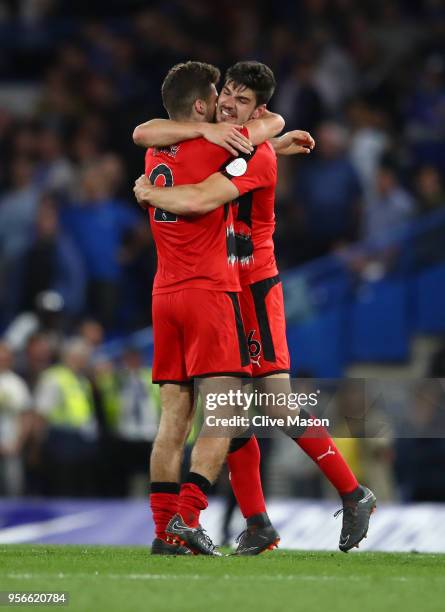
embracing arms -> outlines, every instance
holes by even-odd
[[[235,200],[240,194],[236,186],[221,173],[216,172],[200,183],[165,188],[152,186],[148,179],[145,175],[140,176],[135,183],[134,191],[137,201],[143,209],[150,205],[180,216],[201,215],[209,212],[223,204]]]
[[[163,147],[175,144],[182,141],[202,137],[211,142],[224,148],[235,157],[240,153],[250,153],[254,145],[259,144],[281,132],[284,126],[284,119],[279,115],[266,110],[261,118],[248,121],[245,126],[248,130],[249,138],[240,132],[243,126],[224,122],[218,123],[196,122],[182,122],[165,119],[153,119],[136,127],[133,133],[133,141],[139,146],[146,147]]]
[[[140,176],[135,183],[134,192],[137,200],[141,207],[145,208],[150,205],[180,216],[197,215],[205,214],[225,203],[237,199],[240,194],[236,185],[220,172],[216,172],[200,183],[163,188],[153,186],[145,175]],[[272,141],[276,152],[287,155],[296,154],[308,154],[315,145],[313,138],[308,132],[294,130]],[[253,175],[257,172],[263,174],[265,169],[253,169],[250,165],[248,174]],[[270,168],[266,166],[269,172]]]

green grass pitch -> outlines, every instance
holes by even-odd
[[[443,610],[445,599],[445,555],[424,554],[313,552],[277,550],[255,557],[151,557],[145,548],[84,546],[0,545],[0,591],[69,591],[70,603],[62,608],[71,611],[129,612],[140,611],[156,612],[165,610],[194,612],[273,611],[292,610],[334,612],[345,610],[423,612]],[[21,610],[33,608],[29,606],[13,606]]]

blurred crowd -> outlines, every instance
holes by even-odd
[[[149,118],[165,116],[160,97],[160,84],[170,66],[192,58],[216,64],[223,71],[239,59],[256,59],[272,66],[279,84],[270,108],[284,116],[287,129],[308,129],[317,140],[316,150],[308,157],[279,159],[276,248],[280,266],[284,269],[341,249],[360,240],[371,241],[445,205],[445,9],[442,0],[333,0],[210,2],[205,0],[129,1],[5,0],[0,6],[0,333],[0,494],[94,495],[113,496],[129,494],[139,473],[146,487],[146,463],[158,416],[158,397],[140,352],[129,345],[118,364],[96,354],[103,339],[151,324],[151,286],[157,262],[146,219],[132,198],[133,181],[143,170],[144,151],[132,144],[133,127]],[[348,450],[366,473],[366,458],[378,458],[388,482],[396,477],[403,499],[431,499],[444,494],[438,483],[445,467],[437,446],[399,448],[393,444],[365,448],[362,444]],[[302,478],[288,475],[297,494],[320,495],[320,480],[302,469]],[[410,455],[417,469],[406,472],[399,458]],[[432,482],[427,493],[417,492],[426,473]]]
[[[40,325],[27,335],[23,344],[14,346],[14,342],[0,341],[0,495],[90,496],[121,497],[146,490],[148,458],[159,420],[159,388],[151,382],[151,370],[145,366],[146,359],[135,346],[127,345],[118,361],[113,362],[97,350],[103,341],[104,329],[97,321],[85,319],[72,337],[62,338],[56,325]]]
[[[283,269],[331,252],[360,239],[373,239],[415,217],[444,206],[445,133],[445,12],[441,0],[378,1],[320,0],[233,3],[225,0],[216,5],[202,0],[178,0],[168,3],[119,0],[69,3],[63,0],[3,1],[0,11],[0,241],[0,325],[6,326],[18,312],[35,308],[35,298],[42,290],[55,290],[62,296],[67,324],[76,322],[83,316],[95,316],[108,331],[133,329],[150,323],[150,287],[155,267],[153,249],[145,218],[135,207],[130,187],[143,168],[143,151],[132,144],[131,135],[136,124],[153,117],[164,116],[159,92],[163,76],[174,63],[191,58],[213,62],[223,70],[238,59],[258,59],[273,67],[279,86],[270,106],[285,117],[288,127],[310,130],[317,139],[317,149],[309,158],[280,160],[276,242],[279,262]]]

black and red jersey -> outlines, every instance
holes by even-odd
[[[244,159],[236,158],[223,166],[222,173],[235,184],[240,194],[235,204],[235,229],[237,240],[237,248],[239,263],[239,272],[241,285],[246,286],[264,279],[276,276],[278,272],[274,252],[273,234],[275,229],[275,191],[277,179],[277,163],[275,151],[270,143],[266,142],[256,147],[252,154]]]

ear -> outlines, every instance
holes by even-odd
[[[261,118],[261,117],[264,113],[266,109],[266,105],[265,104],[259,105],[261,106],[256,107],[250,118],[251,119],[256,119]]]
[[[197,99],[194,103],[194,110],[195,110],[197,114],[204,116],[206,115],[207,107],[207,103],[201,99]]]

